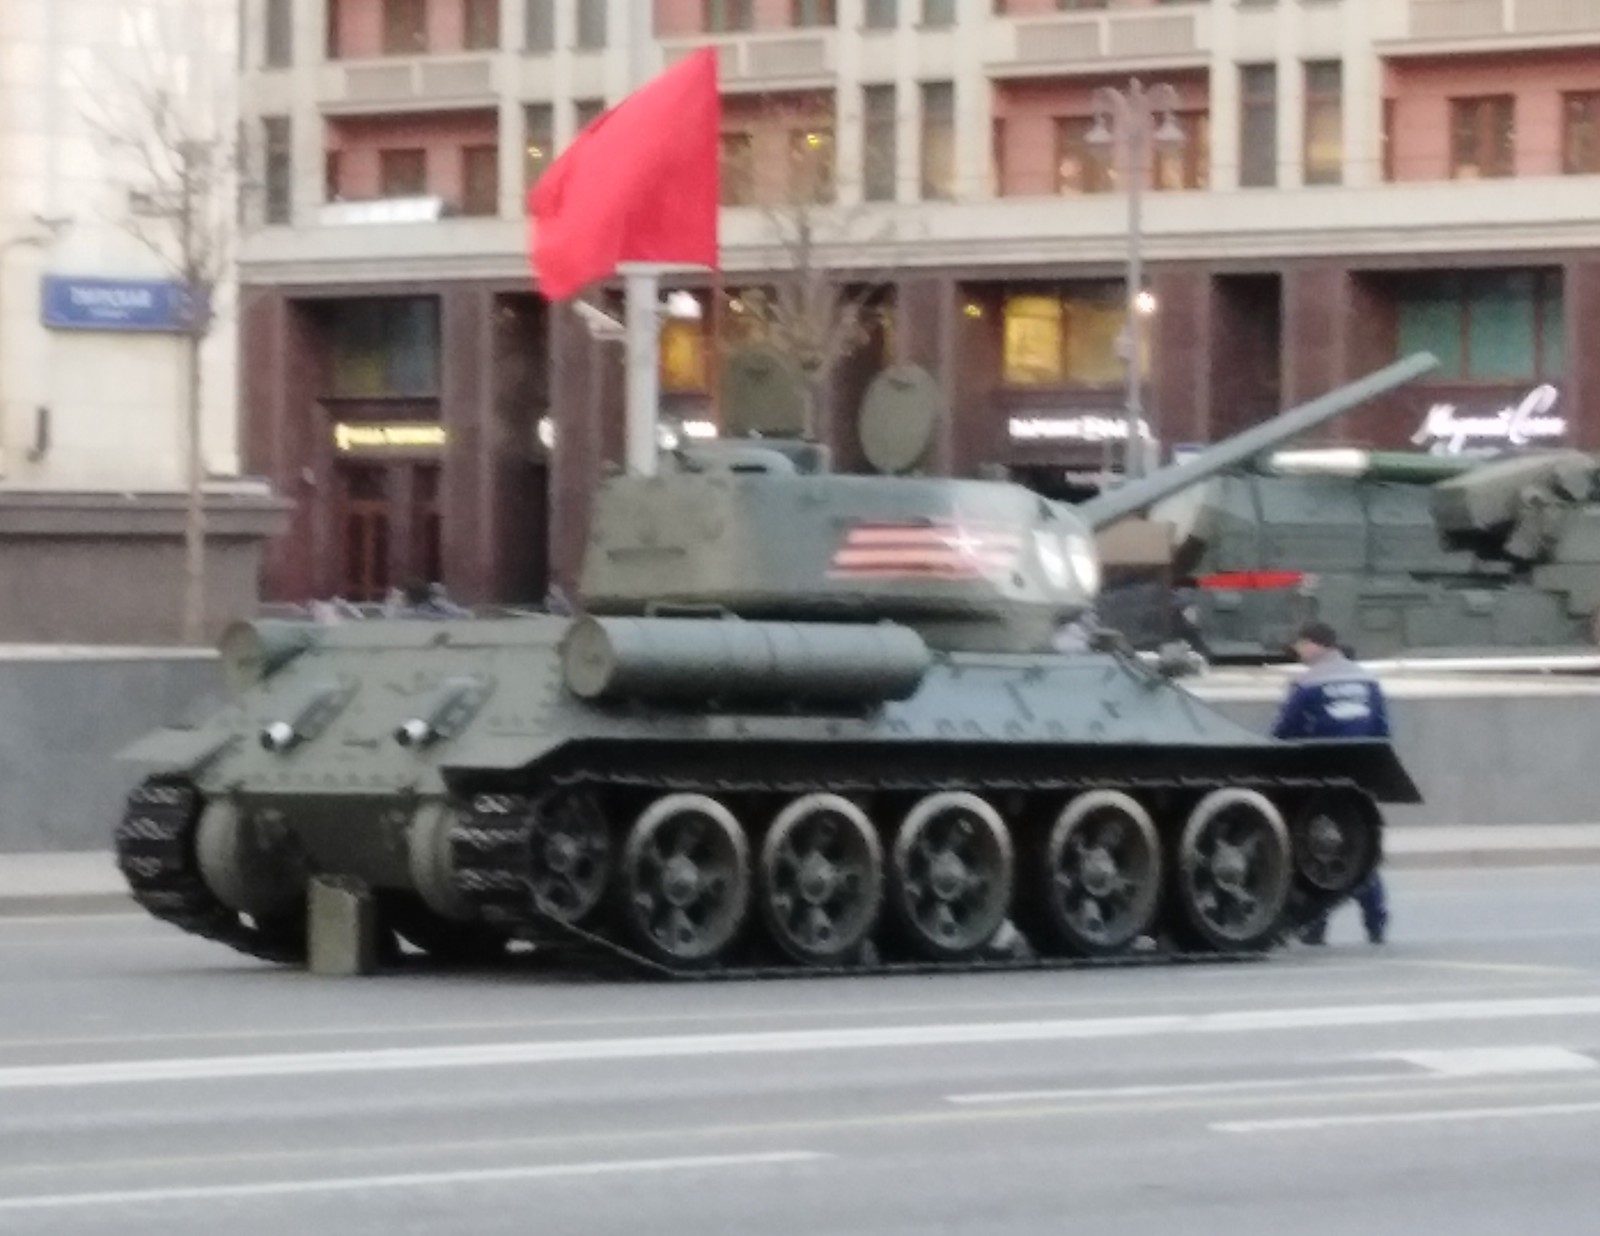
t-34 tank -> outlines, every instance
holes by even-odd
[[[847,476],[809,470],[803,454],[745,444],[720,461],[686,452],[656,477],[614,476],[596,494],[577,617],[236,627],[222,645],[236,700],[198,726],[157,731],[124,754],[146,771],[115,834],[119,863],[141,905],[179,927],[273,959],[303,957],[308,882],[315,876],[370,891],[390,929],[441,956],[494,950],[513,937],[585,947],[666,974],[986,964],[1008,919],[1035,950],[1026,964],[1127,955],[1153,936],[1156,956],[1259,953],[1304,917],[1341,899],[1378,860],[1382,803],[1418,801],[1418,790],[1385,742],[1278,743],[1230,722],[1110,639],[1083,654],[1051,651],[1056,629],[1091,606],[1099,581],[1093,531],[1423,373],[1434,360],[1411,358],[1080,508],[1053,503],[1011,483]]]

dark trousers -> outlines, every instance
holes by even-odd
[[[1352,895],[1360,908],[1364,928],[1369,940],[1373,942],[1381,942],[1385,937],[1389,914],[1387,904],[1386,891],[1378,871],[1374,869],[1369,878],[1354,889]],[[1319,944],[1324,942],[1328,923],[1327,915],[1306,925],[1301,937],[1306,943]]]

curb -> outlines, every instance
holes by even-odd
[[[1399,852],[1385,854],[1383,863],[1384,869],[1395,870],[1461,869],[1466,868],[1545,868],[1559,866],[1583,866],[1600,864],[1600,847],[1490,847],[1479,849]]]
[[[1544,847],[1486,847],[1474,849],[1401,851],[1384,856],[1385,870],[1535,869],[1569,866],[1600,866],[1600,846],[1548,846]],[[86,917],[141,913],[127,893],[108,890],[20,896],[0,895],[0,920],[31,917]]]
[[[128,893],[108,892],[65,892],[57,894],[8,897],[0,894],[0,923],[9,918],[44,917],[108,916],[141,912]]]

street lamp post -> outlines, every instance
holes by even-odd
[[[1144,321],[1156,308],[1154,297],[1143,288],[1142,219],[1142,187],[1154,148],[1180,146],[1184,139],[1174,114],[1180,100],[1174,87],[1163,82],[1146,87],[1135,77],[1126,90],[1101,86],[1093,95],[1095,122],[1086,138],[1090,144],[1116,148],[1128,198],[1128,242],[1125,321],[1119,344],[1127,369],[1125,471],[1130,479],[1143,474],[1145,461],[1142,442],[1145,425],[1141,367],[1144,349]]]

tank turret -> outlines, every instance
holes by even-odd
[[[1284,413],[1191,458],[1077,506],[1046,499],[1015,483],[937,478],[884,478],[799,471],[775,443],[696,444],[655,477],[616,476],[606,480],[596,498],[580,587],[583,607],[596,616],[724,613],[748,619],[841,622],[895,621],[914,628],[933,649],[1020,652],[1044,650],[1059,627],[1094,604],[1102,582],[1095,533],[1412,380],[1438,364],[1433,356],[1420,353]],[[718,465],[716,451],[732,451],[730,463]]]
[[[1468,550],[1482,558],[1530,565],[1561,555],[1562,543],[1574,534],[1582,544],[1592,542],[1600,524],[1600,512],[1591,513],[1588,506],[1600,498],[1600,467],[1590,455],[1575,451],[1561,451],[1503,459],[1487,463],[1435,487],[1430,495],[1431,509],[1442,541],[1447,547]]]

